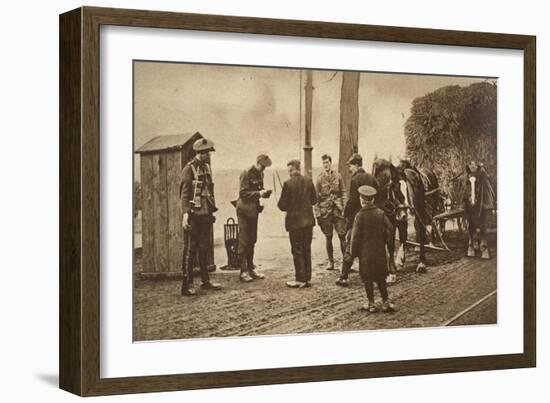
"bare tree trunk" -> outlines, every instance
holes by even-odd
[[[346,189],[349,189],[350,179],[350,175],[346,163],[353,153],[358,152],[358,132],[359,110],[358,100],[360,72],[343,72],[341,92],[340,113],[340,133],[339,156],[339,171],[345,183]]]

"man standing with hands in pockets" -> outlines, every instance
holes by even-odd
[[[289,232],[289,236],[293,258],[295,271],[295,280],[286,282],[288,287],[295,288],[305,288],[311,286],[312,265],[311,258],[311,246],[314,224],[313,207],[317,202],[315,187],[311,179],[301,175],[299,160],[290,160],[287,165],[289,174],[289,179],[284,182],[278,204],[279,209],[286,212],[285,223],[286,230]]]

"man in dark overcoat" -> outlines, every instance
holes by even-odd
[[[349,248],[351,232],[356,215],[361,208],[360,195],[358,190],[361,186],[368,185],[378,190],[379,184],[375,177],[367,172],[362,168],[363,162],[361,155],[357,154],[353,154],[347,162],[349,170],[352,175],[350,185],[349,196],[344,209],[344,216],[346,220],[347,229],[346,238],[346,250],[340,276],[336,283],[337,285],[345,287],[349,285],[348,277],[353,263]]]
[[[361,186],[358,190],[360,195],[362,208],[356,215],[352,229],[350,250],[353,258],[358,257],[360,276],[364,284],[368,300],[368,304],[363,307],[371,313],[377,310],[374,300],[374,282],[378,287],[383,301],[382,311],[387,312],[395,310],[389,300],[386,279],[388,273],[386,247],[391,240],[393,227],[383,210],[376,207],[374,200],[377,190],[370,186]]]
[[[185,232],[182,264],[183,278],[181,294],[185,296],[197,295],[193,285],[193,271],[195,259],[197,255],[201,274],[201,288],[205,289],[220,290],[221,286],[210,281],[207,263],[208,248],[210,241],[211,228],[214,222],[214,214],[217,210],[214,195],[214,187],[210,165],[210,152],[214,151],[214,142],[203,138],[196,141],[192,146],[196,156],[182,169],[182,179],[180,185],[180,197],[183,216],[182,221],[182,226]]]
[[[295,281],[287,281],[287,286],[293,288],[303,288],[311,286],[312,263],[311,260],[311,247],[313,228],[315,224],[313,212],[313,207],[317,202],[315,187],[311,179],[301,175],[300,168],[300,161],[296,160],[291,160],[287,165],[290,178],[284,182],[278,204],[279,209],[286,212],[285,223],[285,227],[289,234],[295,270]]]
[[[239,198],[236,204],[236,209],[238,220],[239,229],[238,240],[238,251],[241,269],[240,274],[240,282],[250,282],[256,279],[262,279],[266,276],[257,272],[254,265],[254,250],[257,239],[258,222],[259,214],[263,211],[263,207],[260,203],[260,198],[269,198],[272,191],[264,189],[264,170],[273,164],[268,155],[264,154],[259,154],[256,159],[256,163],[248,169],[243,171],[240,176],[239,193]]]

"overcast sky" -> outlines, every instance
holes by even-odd
[[[253,163],[258,152],[264,151],[269,153],[276,167],[285,167],[287,160],[300,157],[299,100],[299,69],[285,69],[203,65],[171,63],[135,62],[135,145],[137,149],[155,136],[198,131],[215,142],[217,151],[213,156],[213,169],[243,168]],[[405,146],[403,127],[409,115],[413,99],[443,86],[458,85],[465,86],[484,78],[472,78],[375,73],[361,73],[359,95],[359,151],[369,164],[376,152],[379,157],[398,156],[403,153]],[[330,71],[313,71],[313,111],[312,126],[313,166],[320,166],[320,155],[330,153],[336,163],[338,158],[340,86],[343,74]],[[136,163],[136,174],[139,179],[139,168]]]

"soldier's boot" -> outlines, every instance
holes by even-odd
[[[241,269],[240,270],[240,275],[239,277],[240,281],[246,283],[251,282],[254,280],[250,277],[248,267],[248,261],[245,253],[241,253],[239,257]]]
[[[249,272],[249,276],[254,280],[265,279],[265,275],[254,270],[253,270]]]
[[[378,310],[374,302],[368,302],[364,304],[363,304],[361,308],[362,310],[367,312],[370,313],[376,313]]]
[[[386,313],[395,312],[395,305],[391,302],[388,300],[387,300],[383,302],[381,309],[382,312]]]
[[[334,261],[333,252],[332,237],[328,236],[330,237],[326,237],[326,248],[328,260],[326,267],[326,270],[330,270],[328,271],[334,270]]]
[[[197,294],[192,284],[190,285],[185,281],[183,281],[181,289],[181,295],[184,296],[193,296]]]
[[[182,296],[186,296],[197,295],[197,291],[195,291],[195,287],[193,285],[193,278],[190,278],[188,274],[184,271],[183,274],[183,280],[181,284],[181,294]]]
[[[346,245],[345,234],[341,235],[339,235],[340,246],[342,257],[342,263],[344,259],[346,252]]]
[[[201,287],[202,289],[221,290],[222,288],[221,284],[209,281],[207,282],[201,283]]]
[[[292,281],[288,281],[286,282],[286,286],[290,288],[306,288],[308,287],[307,282],[302,282],[294,280]]]
[[[341,274],[339,278],[336,282],[335,284],[339,286],[345,287],[349,287],[349,282],[348,277],[351,270],[351,267],[353,263],[353,260],[350,254],[346,252],[343,263],[342,264],[341,270]]]
[[[328,260],[325,268],[326,270],[331,271],[335,269],[333,253],[332,240],[332,238],[328,237],[326,237],[326,246],[327,256]]]
[[[198,256],[199,260],[199,264],[201,273],[201,289],[221,290],[222,286],[220,284],[212,282],[209,277],[207,262],[207,252],[205,251],[199,250]]]
[[[344,287],[348,287],[349,286],[349,282],[348,278],[344,278],[340,277],[335,283],[336,285]]]
[[[259,273],[255,270],[255,266],[253,262],[254,258],[254,251],[253,249],[247,252],[247,259],[248,273],[250,277],[254,280],[260,279],[264,279],[266,275]]]
[[[181,290],[181,296],[193,296],[197,294],[194,288],[193,283],[193,276],[192,272],[193,268],[193,259],[190,258],[190,256],[184,256],[182,269],[183,273],[183,278]]]

